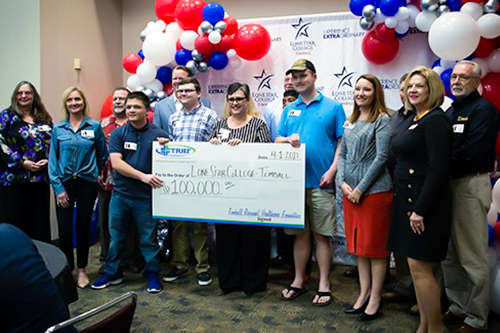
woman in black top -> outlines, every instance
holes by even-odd
[[[452,140],[451,123],[440,107],[444,99],[444,87],[438,75],[429,68],[417,67],[409,73],[405,82],[406,108],[415,111],[415,117],[411,117],[393,138],[392,147],[396,162],[394,175],[395,179],[395,192],[391,225],[386,249],[407,257],[415,287],[418,305],[420,310],[420,326],[417,332],[445,332],[441,318],[440,297],[439,288],[432,272],[432,263],[445,260],[450,235],[451,219],[451,194],[448,181],[448,171]]]
[[[15,87],[11,100],[11,105],[0,113],[0,223],[4,222],[14,224],[31,238],[46,242],[51,242],[50,225],[50,191],[47,172],[48,156],[53,126],[51,117],[46,110],[36,89],[30,82],[22,81]]]
[[[248,295],[265,290],[267,286],[268,266],[270,258],[270,228],[259,226],[236,225],[228,224],[216,224],[216,243],[218,278],[220,287],[224,293],[228,293],[239,290],[243,291]],[[256,117],[258,113],[254,106],[248,85],[235,82],[227,88],[227,97],[224,109],[224,119],[217,123],[211,136],[210,143],[215,144],[227,143],[231,145],[237,145],[243,142],[272,142],[270,133],[264,121]]]

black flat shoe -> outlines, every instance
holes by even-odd
[[[382,302],[381,302],[378,309],[376,313],[370,315],[363,311],[363,312],[360,317],[360,321],[370,321],[378,318],[381,316],[381,312],[380,311],[382,306]]]
[[[344,313],[349,314],[359,314],[363,313],[367,306],[369,302],[370,298],[368,297],[364,304],[359,308],[356,308],[352,307],[344,309]]]

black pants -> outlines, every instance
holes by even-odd
[[[75,202],[77,207],[76,228],[77,252],[77,268],[84,268],[87,266],[90,243],[90,224],[94,206],[97,195],[98,187],[97,182],[92,182],[79,179],[72,179],[62,183],[69,197],[69,207],[65,208],[57,206],[57,215],[59,230],[60,249],[66,254],[69,266],[73,270],[74,266],[73,243],[73,218]]]
[[[216,224],[216,242],[217,264],[219,285],[223,292],[230,292],[238,290],[251,294],[265,290],[267,286],[268,268],[270,257],[270,228],[266,227],[222,224]]]
[[[51,243],[50,220],[50,188],[48,183],[42,182],[27,182],[23,183],[1,188],[0,193],[0,222],[7,223],[14,225],[25,233],[31,238],[47,243]]]

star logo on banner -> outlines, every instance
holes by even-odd
[[[351,80],[353,77],[355,73],[356,72],[352,72],[348,73],[348,72],[345,66],[344,66],[341,73],[334,74],[334,76],[335,76],[340,79],[340,81],[337,89],[339,89],[344,86],[349,86],[347,87],[353,88],[353,86]]]
[[[297,39],[302,36],[309,38],[308,31],[309,26],[313,23],[311,22],[306,22],[306,23],[301,19],[303,18],[299,18],[299,22],[296,24],[292,24],[292,27],[296,29],[297,31],[297,35],[296,33],[295,39]]]
[[[265,69],[263,69],[261,74],[259,75],[261,76],[254,76],[255,79],[259,81],[259,84],[257,89],[258,91],[262,89],[263,88],[268,88],[269,90],[273,89],[271,87],[270,81],[274,75],[275,74],[267,75]]]

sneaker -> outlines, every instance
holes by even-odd
[[[163,276],[163,281],[168,282],[172,282],[180,278],[187,276],[188,270],[186,269],[179,269],[178,267],[174,266],[165,274],[164,278]]]
[[[157,293],[163,290],[163,287],[161,283],[157,274],[155,273],[149,273],[146,275],[147,279],[147,292],[150,293]]]
[[[212,282],[211,276],[210,273],[206,272],[202,272],[202,273],[197,274],[198,284],[201,286],[207,286],[211,284]]]
[[[94,282],[91,286],[91,288],[96,290],[103,289],[109,286],[110,285],[115,285],[119,284],[123,282],[123,277],[120,273],[114,276],[112,276],[106,273],[103,273],[101,277],[101,278]]]

